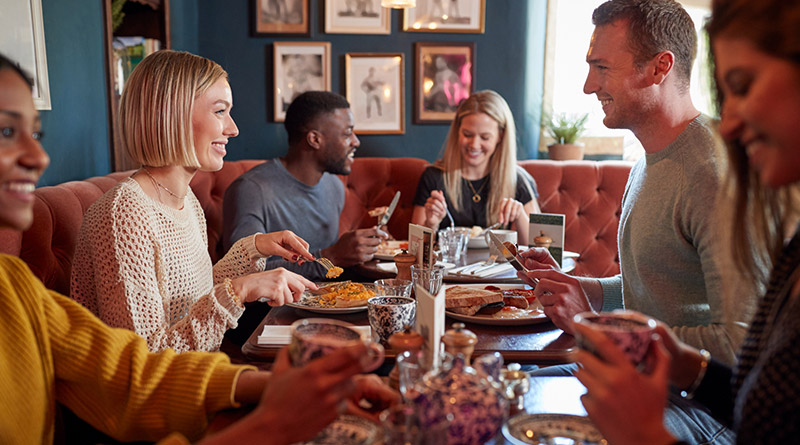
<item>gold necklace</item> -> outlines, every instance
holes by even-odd
[[[480,188],[476,191],[470,180],[466,179],[465,180],[471,190],[473,194],[472,198],[473,202],[477,203],[481,201],[482,197],[481,199],[480,193],[484,188],[488,182],[488,177],[483,183]]]
[[[147,167],[141,167],[149,177],[156,185],[164,190],[169,194],[175,198],[180,201],[184,200],[186,196],[185,193],[182,197],[173,192],[165,186],[158,181],[151,173]]]

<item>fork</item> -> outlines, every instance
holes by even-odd
[[[343,269],[339,267],[334,265],[329,259],[325,258],[318,258],[314,261],[325,267],[326,271],[326,278],[335,278],[339,276],[343,271]]]

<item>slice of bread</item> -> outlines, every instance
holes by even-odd
[[[445,294],[445,307],[450,308],[467,307],[476,305],[480,307],[487,304],[503,301],[503,297],[501,293],[473,287],[461,286],[454,286],[446,289]]]

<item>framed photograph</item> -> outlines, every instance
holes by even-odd
[[[33,77],[33,94],[35,107],[40,110],[51,110],[51,105],[42,16],[41,0],[21,0],[23,1],[4,2],[3,12],[0,16],[0,52],[15,62],[29,75]]]
[[[274,80],[274,117],[276,122],[283,122],[286,110],[295,97],[304,92],[312,90],[331,91],[331,68],[330,57],[331,47],[329,42],[275,42],[273,54]]]
[[[417,7],[405,9],[403,17],[403,30],[413,32],[436,32],[459,33],[484,33],[485,19],[485,0],[416,0]]]
[[[459,104],[473,92],[474,86],[474,43],[438,43],[416,42],[415,47],[415,65],[414,96],[415,100],[414,123],[449,123],[454,117]]]
[[[404,58],[402,53],[346,53],[345,60],[346,98],[350,102],[354,117],[356,134],[404,134]]]
[[[380,0],[325,0],[325,32],[341,34],[390,34],[390,26],[391,10],[380,6]]]
[[[273,34],[290,35],[309,35],[310,30],[309,21],[309,0],[253,0],[253,35],[269,35]]]

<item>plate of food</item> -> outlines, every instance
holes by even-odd
[[[380,435],[379,427],[378,425],[363,418],[352,415],[342,415],[324,429],[313,439],[307,442],[303,442],[303,445],[366,445],[375,443],[378,439]]]
[[[318,283],[319,289],[315,291],[307,290],[298,302],[290,303],[287,306],[317,313],[330,314],[343,314],[363,311],[367,309],[367,300],[376,295],[374,284],[355,283],[348,281],[334,283]]]
[[[563,414],[523,414],[511,418],[503,428],[503,434],[512,444],[519,445],[548,443],[567,444],[603,444],[607,443],[588,417]]]
[[[377,253],[374,256],[375,259],[387,261],[393,261],[395,255],[401,253],[403,249],[407,250],[409,246],[407,241],[389,240],[385,240],[379,245]]]
[[[548,317],[544,313],[541,305],[533,294],[533,289],[525,285],[503,284],[467,284],[465,285],[445,285],[445,298],[446,315],[456,320],[487,325],[503,325],[510,326],[536,324],[548,321]]]

